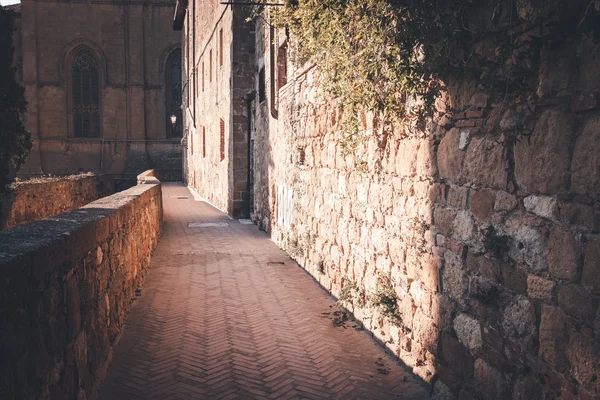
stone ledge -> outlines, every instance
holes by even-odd
[[[0,194],[0,229],[7,229],[23,224],[52,216],[75,209],[105,196],[112,195],[115,191],[115,184],[112,176],[106,175],[83,174],[59,177],[33,178],[27,181],[12,183],[8,188],[8,192]]]
[[[78,209],[0,232],[0,370],[4,371],[0,380],[0,390],[3,399],[38,398],[87,398],[96,379],[98,370],[106,358],[113,342],[122,328],[125,315],[149,265],[150,256],[157,244],[162,223],[162,203],[160,183],[156,179],[151,183],[144,184],[96,201]]]

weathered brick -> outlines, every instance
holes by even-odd
[[[538,276],[534,275],[529,275],[527,278],[527,293],[529,297],[533,299],[540,300],[548,302],[552,302],[556,285],[554,281],[542,278]]]

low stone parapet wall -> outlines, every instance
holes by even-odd
[[[96,175],[86,174],[52,178],[38,178],[27,181],[14,183],[9,186],[7,192],[0,194],[0,229],[5,229],[55,215],[75,209],[103,197],[113,194],[115,190],[114,178],[108,175]]]
[[[92,391],[112,346],[122,329],[126,313],[136,296],[136,292],[150,264],[151,255],[159,239],[162,222],[162,200],[160,183],[143,184],[96,201],[76,210],[0,232],[0,399],[86,399]]]

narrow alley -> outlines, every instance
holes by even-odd
[[[178,183],[165,183],[163,187],[164,229],[141,294],[127,318],[127,322],[97,396],[100,400],[117,399],[234,399],[260,398],[281,399],[334,399],[427,399],[427,392],[417,380],[394,360],[352,321],[337,321],[335,302],[255,225],[246,225],[231,219],[205,202],[195,200],[186,187]]]

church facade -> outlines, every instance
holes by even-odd
[[[29,105],[26,117],[26,125],[33,135],[34,147],[26,163],[21,168],[19,175],[68,174],[83,172],[107,173],[117,176],[132,176],[148,168],[181,169],[182,114],[181,109],[181,58],[180,35],[171,29],[175,3],[169,0],[111,1],[95,0],[51,1],[25,0],[16,10],[20,16],[14,42],[20,77],[25,87]]]

